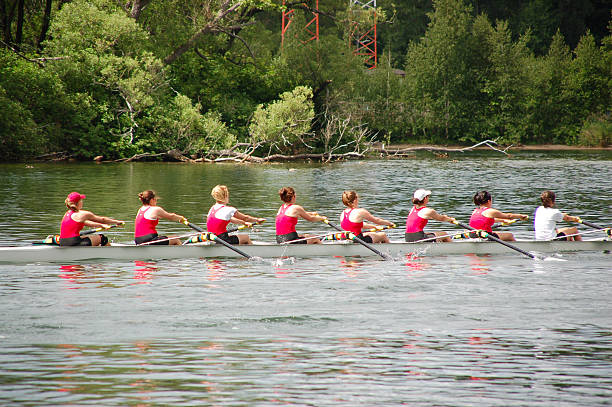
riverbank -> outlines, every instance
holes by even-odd
[[[569,145],[549,144],[544,144],[542,145],[525,145],[511,146],[505,151],[567,151],[612,150],[612,146],[604,147],[594,147]],[[441,151],[450,150],[459,150],[466,149],[466,146],[454,145],[415,144],[391,144],[389,145],[385,145],[385,149],[390,150],[431,150],[437,150]],[[490,147],[484,146],[479,146],[472,149],[485,150],[490,149]]]

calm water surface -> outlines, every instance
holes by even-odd
[[[257,262],[235,259],[0,265],[0,405],[222,405],[370,406],[375,405],[444,406],[578,406],[609,405],[612,398],[612,258],[603,252],[555,255],[559,261],[534,261],[519,255],[406,257],[387,262],[373,258],[320,258]],[[244,212],[269,218],[269,223],[250,233],[255,240],[273,239],[273,217],[278,206],[277,190],[284,185],[295,186],[302,206],[335,217],[342,210],[340,196],[343,189],[357,189],[363,205],[376,214],[401,224],[409,209],[409,197],[417,186],[433,190],[431,206],[467,222],[472,208],[470,196],[479,188],[492,191],[495,206],[503,210],[532,214],[542,189],[556,190],[560,209],[595,222],[611,224],[612,158],[610,152],[589,153],[522,153],[509,158],[473,153],[436,161],[424,155],[415,160],[350,162],[324,166],[292,164],[257,166],[235,165],[128,164],[0,165],[0,201],[4,210],[0,222],[1,245],[26,245],[58,230],[66,194],[74,189],[87,195],[86,209],[132,222],[138,206],[137,192],[153,187],[161,197],[160,205],[199,223],[212,202],[209,191],[217,182],[229,185],[232,203]],[[165,233],[188,234],[183,226],[161,221],[159,229]],[[511,227],[519,237],[531,236],[529,223]],[[114,241],[129,241],[133,228],[111,234]],[[325,226],[300,223],[302,231],[326,232]],[[447,225],[432,223],[430,229],[449,230]],[[390,233],[399,240],[401,229]]]

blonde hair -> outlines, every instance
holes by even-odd
[[[155,198],[156,196],[155,192],[151,190],[147,190],[138,194],[138,196],[141,201],[143,205],[149,205],[151,200]]]
[[[211,196],[218,202],[223,202],[228,201],[229,197],[229,191],[226,185],[217,185],[212,189],[211,194]]]
[[[351,190],[347,190],[343,192],[342,197],[342,201],[345,206],[350,207],[358,196],[356,192],[356,191]]]
[[[65,199],[65,204],[68,209],[74,212],[78,212],[79,211],[78,206],[77,207],[78,202],[76,203],[72,201],[68,198]]]

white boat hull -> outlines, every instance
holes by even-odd
[[[153,246],[115,245],[107,247],[63,247],[42,245],[15,247],[0,247],[0,263],[26,263],[53,262],[60,263],[95,260],[144,260],[194,258],[233,258],[242,256],[226,247],[218,244],[204,244],[200,245],[166,246]],[[413,253],[426,256],[435,255],[490,254],[521,254],[499,243],[486,241],[456,241],[449,243],[413,243],[397,242],[373,245],[376,249],[395,258]],[[318,245],[284,245],[260,243],[247,246],[238,246],[241,250],[252,256],[264,258],[293,257],[348,256],[377,256],[374,252],[359,244],[334,242]],[[608,252],[612,250],[612,240],[591,240],[589,241],[567,242],[526,241],[512,242],[513,245],[525,251],[537,253],[548,253],[582,251],[591,251]]]

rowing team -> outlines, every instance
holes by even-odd
[[[60,246],[96,246],[109,244],[107,237],[101,234],[86,236],[79,235],[83,227],[109,228],[111,224],[124,225],[124,221],[97,215],[82,209],[85,196],[77,192],[71,192],[64,201],[68,209],[61,223]],[[206,218],[207,231],[230,244],[252,244],[248,234],[229,235],[227,228],[229,223],[250,226],[266,219],[243,214],[229,204],[229,189],[224,185],[216,185],[210,193],[216,202],[210,209]],[[367,243],[388,243],[389,239],[380,226],[396,227],[394,223],[371,214],[367,209],[359,207],[359,195],[354,191],[343,191],[342,201],[346,208],[340,216],[340,226],[345,231],[350,232]],[[180,239],[158,235],[156,228],[160,218],[188,224],[186,217],[165,211],[158,203],[154,191],[148,190],[137,194],[142,204],[137,213],[135,221],[135,244],[180,245]],[[309,212],[296,203],[296,193],[292,187],[282,187],[278,193],[282,202],[276,217],[276,243],[301,243],[316,244],[322,242],[318,237],[306,234],[300,235],[295,231],[299,217],[311,222],[329,221],[316,212]],[[428,205],[432,191],[419,189],[413,193],[412,207],[406,221],[405,239],[408,243],[422,240],[451,241],[451,237],[443,232],[426,233],[424,229],[430,219],[457,224],[455,218],[438,213]],[[555,207],[555,194],[551,191],[544,191],[541,195],[542,206],[538,207],[535,213],[535,240],[582,240],[575,227],[556,229],[556,223],[560,221],[581,222],[579,218],[562,213]],[[480,191],[473,196],[475,207],[468,225],[474,229],[486,231],[491,235],[505,241],[515,241],[513,234],[508,232],[493,232],[492,228],[495,222],[507,222],[514,219],[527,220],[528,216],[524,214],[505,213],[492,207],[492,195],[486,191]],[[373,230],[364,232],[364,228]]]

